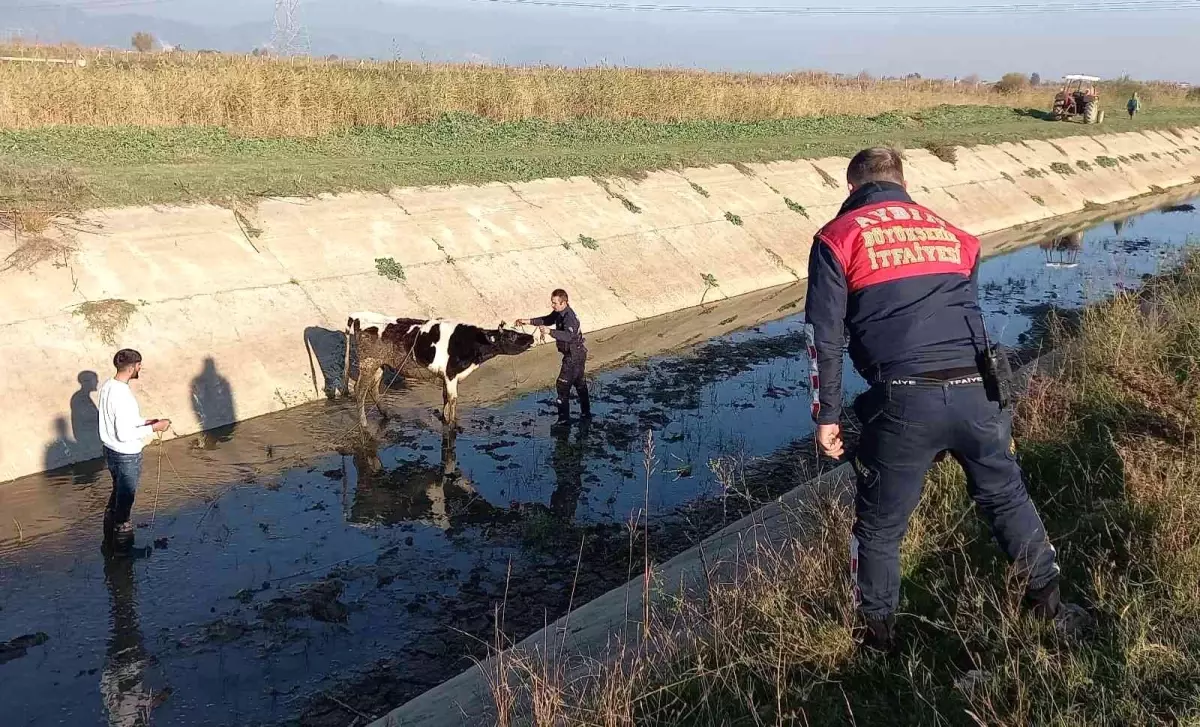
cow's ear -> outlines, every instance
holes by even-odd
[[[498,329],[502,331],[506,329],[507,325],[505,321],[501,321],[499,324]]]

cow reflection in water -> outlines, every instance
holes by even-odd
[[[393,524],[408,522],[423,523],[448,531],[453,527],[491,520],[504,513],[478,495],[472,483],[464,478],[457,465],[456,448],[457,429],[453,426],[444,426],[442,435],[441,464],[431,464],[423,458],[415,461],[403,460],[394,468],[385,468],[378,455],[379,442],[365,434],[354,447],[351,456],[343,458],[344,486],[348,493],[353,485],[353,502],[350,507],[349,520],[356,523]],[[353,471],[346,464],[345,459],[352,459]]]
[[[1083,246],[1083,232],[1074,232],[1038,243],[1044,253],[1047,267],[1075,267],[1078,263],[1078,258]]]

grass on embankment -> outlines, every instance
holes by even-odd
[[[693,121],[674,123],[586,120],[552,123],[534,120],[501,123],[459,114],[416,126],[362,128],[313,138],[248,138],[217,128],[98,128],[69,126],[0,131],[0,208],[39,206],[66,209],[275,196],[308,196],[316,193],[455,183],[515,182],[545,177],[635,175],[653,169],[851,154],[866,145],[887,143],[909,148],[942,144],[978,144],[1200,124],[1200,110],[1186,107],[1148,111],[1133,121],[1115,116],[1096,126],[1042,120],[1039,112],[987,106],[947,106],[912,112],[891,112],[872,117],[836,116],[750,122]]]
[[[1071,333],[1060,324],[1052,335],[1067,364],[1062,373],[1036,378],[1018,406],[1018,450],[1032,493],[1059,553],[1068,597],[1097,617],[1092,633],[1070,640],[1020,613],[1020,588],[966,493],[960,468],[946,462],[934,469],[903,546],[902,652],[894,657],[854,651],[846,544],[852,515],[844,503],[815,503],[807,519],[819,523],[802,542],[787,543],[780,554],[753,551],[740,558],[741,587],[716,586],[709,603],[676,602],[654,614],[648,656],[629,649],[618,666],[596,664],[591,678],[564,686],[553,662],[508,657],[541,724],[572,725],[933,725],[1046,726],[1200,724],[1200,341],[1200,254],[1192,251],[1177,275],[1155,282],[1146,297],[1127,295],[1085,314]],[[497,690],[498,701],[507,707],[523,695]]]

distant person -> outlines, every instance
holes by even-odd
[[[113,479],[113,487],[104,515],[104,541],[107,546],[127,548],[133,544],[134,532],[130,519],[142,466],[142,450],[148,437],[167,430],[171,424],[170,419],[143,419],[129,382],[139,378],[142,367],[142,355],[133,349],[122,349],[115,354],[113,361],[116,375],[99,388],[99,431],[107,466]]]
[[[1130,119],[1132,120],[1137,112],[1140,111],[1141,103],[1137,92],[1134,92],[1127,103],[1127,109]]]
[[[900,547],[912,513],[920,501],[927,471],[940,453],[948,450],[964,467],[970,492],[998,542],[1025,583],[1032,612],[1053,620],[1063,612],[1056,555],[1037,510],[1026,490],[1013,445],[1005,366],[989,353],[978,300],[979,240],[912,200],[908,194],[900,154],[890,148],[870,148],[853,156],[846,173],[850,193],[835,219],[818,231],[811,249],[805,315],[818,369],[814,405],[818,445],[828,457],[839,458],[845,453],[841,433],[843,351],[848,333],[850,358],[870,388],[853,402],[862,429],[853,462],[857,474],[855,518],[851,549],[861,633],[866,646],[889,651],[894,644],[894,625],[901,587]]]
[[[563,357],[560,372],[556,383],[558,415],[558,424],[568,424],[570,420],[570,391],[575,388],[579,397],[581,419],[591,418],[589,394],[585,377],[587,350],[578,317],[570,306],[567,291],[557,288],[551,295],[552,312],[544,317],[515,320],[516,325],[532,325],[540,327],[545,335],[548,326],[555,326],[548,334],[555,339],[557,348]]]

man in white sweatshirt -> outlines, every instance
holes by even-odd
[[[131,380],[139,378],[142,362],[140,353],[131,349],[122,349],[114,355],[115,376],[103,384],[99,390],[99,431],[107,466],[112,476],[113,487],[104,516],[104,538],[106,545],[132,546],[134,533],[130,516],[142,467],[142,450],[148,437],[155,433],[167,430],[171,424],[169,419],[143,419],[130,386]]]

